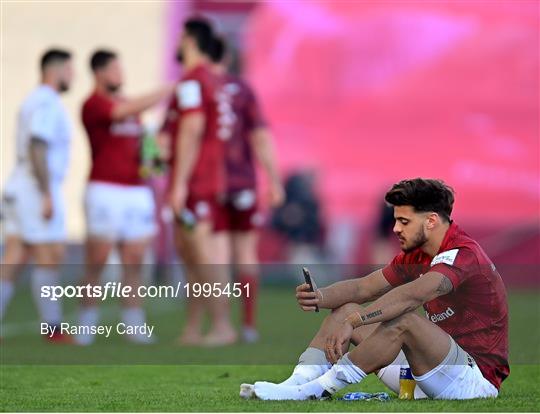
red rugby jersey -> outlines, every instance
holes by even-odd
[[[131,116],[115,122],[112,118],[113,107],[120,101],[95,91],[83,104],[82,113],[82,121],[88,136],[91,149],[91,167],[89,181],[99,181],[125,185],[142,185],[143,181],[139,173],[141,157],[141,141],[144,131],[138,116]]]
[[[224,145],[224,140],[218,137],[219,122],[218,103],[218,95],[223,81],[205,65],[199,65],[185,74],[177,86],[175,95],[170,102],[162,130],[167,132],[172,140],[171,148],[173,172],[177,167],[176,151],[178,130],[184,115],[195,112],[202,112],[205,117],[205,125],[198,158],[194,167],[189,183],[189,194],[198,198],[214,197],[225,190]]]
[[[435,257],[430,257],[419,248],[409,253],[401,253],[388,265],[382,270],[384,276],[392,286],[397,286],[413,280],[430,271],[438,272],[448,277],[453,285],[453,291],[445,295],[436,298],[424,304],[428,319],[435,323],[446,332],[467,352],[475,359],[484,377],[499,389],[502,382],[509,374],[508,353],[508,310],[505,285],[494,265],[478,243],[469,236],[456,225],[452,223],[446,233],[438,253]]]
[[[250,87],[239,77],[228,74],[224,78],[224,84],[223,88],[224,100],[230,107],[230,124],[225,148],[227,180],[227,192],[235,192],[246,189],[256,189],[256,173],[250,135],[254,129],[265,126],[265,122],[254,94]],[[225,108],[226,104],[221,103],[221,107]]]

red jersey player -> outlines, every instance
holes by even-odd
[[[219,132],[225,143],[225,162],[227,185],[225,197],[221,201],[216,215],[215,232],[216,250],[220,256],[217,263],[229,263],[232,259],[237,275],[237,280],[244,289],[242,297],[243,302],[242,335],[243,340],[249,343],[257,341],[258,337],[255,321],[258,275],[257,240],[256,228],[263,222],[257,203],[256,159],[262,165],[269,179],[270,189],[269,201],[274,208],[283,202],[284,193],[278,174],[270,132],[263,118],[253,91],[240,77],[227,73],[227,61],[226,44],[222,38],[215,37],[210,55],[216,73],[223,78],[223,86],[220,92],[222,102],[220,107],[224,114],[224,121]]]
[[[384,197],[394,208],[394,232],[399,238],[402,251],[389,265],[362,278],[342,282],[311,292],[306,284],[298,286],[296,297],[304,311],[315,310],[315,305],[333,310],[303,355],[292,376],[281,384],[258,382],[248,389],[244,384],[244,394],[251,392],[263,400],[290,399],[296,400],[325,398],[350,384],[357,383],[372,371],[394,391],[398,391],[400,365],[410,366],[418,391],[414,396],[438,399],[463,399],[497,397],[502,381],[509,375],[508,354],[508,309],[504,284],[494,265],[479,245],[450,219],[454,200],[453,191],[441,181],[417,178],[396,183]],[[427,317],[420,316],[415,310],[422,305]],[[358,345],[346,354],[350,343]],[[365,307],[359,305],[373,300]]]
[[[112,249],[117,246],[123,263],[129,265],[125,267],[124,283],[134,286],[141,284],[140,266],[146,249],[155,231],[155,216],[153,195],[140,176],[140,164],[141,143],[144,132],[138,115],[172,94],[172,86],[166,86],[148,95],[134,99],[126,99],[120,94],[123,75],[119,60],[115,53],[107,50],[98,50],[91,57],[91,66],[95,81],[95,89],[82,107],[82,119],[90,143],[92,164],[85,199],[85,207],[87,226],[86,258],[87,266],[84,284],[97,284],[102,270]],[[124,300],[123,321],[128,325],[141,326],[146,322],[140,297],[131,297]],[[88,297],[83,300],[80,316],[80,325],[90,326],[98,324],[98,314],[95,298]],[[151,338],[140,335],[132,335],[129,340],[141,343],[151,342]],[[95,337],[83,334],[77,341],[83,345],[90,344]]]
[[[213,36],[212,28],[206,20],[193,18],[185,22],[177,56],[183,65],[184,74],[177,86],[168,117],[177,117],[176,121],[169,121],[169,131],[173,140],[173,163],[170,202],[177,221],[175,232],[178,250],[186,266],[188,283],[221,283],[223,287],[229,281],[224,273],[205,265],[215,262],[212,234],[217,203],[225,191],[224,142],[218,135],[222,120],[218,108],[220,103],[218,94],[222,80],[212,72],[208,64],[208,54]],[[205,300],[190,295],[187,299],[187,321],[179,342],[183,344],[203,344],[211,346],[225,345],[236,341],[236,333],[231,324],[228,298],[225,294]],[[211,328],[205,337],[201,337],[202,318],[206,307],[210,314]],[[186,216],[191,217],[192,223],[186,223]]]

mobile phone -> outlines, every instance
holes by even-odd
[[[309,270],[305,267],[302,268],[302,269],[305,281],[310,287],[310,289],[313,293],[315,291],[313,285],[312,277],[311,276]],[[316,306],[315,312],[319,312],[319,308],[318,305],[314,305]]]

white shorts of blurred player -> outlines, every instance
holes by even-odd
[[[63,243],[66,239],[65,212],[64,202],[61,190],[61,183],[51,182],[50,187],[53,205],[53,215],[48,221],[42,217],[42,196],[35,178],[28,176],[19,176],[8,181],[2,197],[2,235],[7,236],[17,236],[29,244]]]
[[[484,377],[472,357],[452,340],[450,351],[442,363],[427,373],[418,377],[413,375],[416,382],[415,399],[429,398],[434,399],[454,399],[459,400],[477,398],[493,398],[498,396],[498,389]],[[402,350],[395,361],[390,365],[380,370],[377,374],[381,381],[394,392],[399,393],[399,387],[400,367],[409,365]]]
[[[86,188],[85,201],[85,211],[88,236],[113,242],[122,241],[134,241],[146,239],[152,237],[156,232],[155,209],[155,202],[150,188],[143,186],[132,186],[95,182],[90,182]]]

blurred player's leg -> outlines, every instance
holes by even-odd
[[[115,245],[119,230],[120,215],[119,208],[125,201],[121,190],[117,192],[117,188],[104,183],[89,182],[86,189],[84,205],[87,234],[85,249],[85,274],[81,285],[99,285],[101,281],[101,276],[110,254]],[[85,296],[81,300],[81,306],[79,310],[79,326],[96,326],[99,322],[99,298]],[[79,345],[91,345],[95,339],[95,335],[90,334],[78,335],[76,340]]]
[[[212,285],[216,283],[228,283],[229,279],[228,272],[216,271],[216,266],[211,264],[216,263],[213,228],[216,217],[216,207],[209,202],[188,199],[187,206],[197,216],[197,224],[192,228],[187,228],[177,224],[177,236],[179,252],[185,263],[189,283],[208,283]],[[212,296],[208,298],[195,298],[190,296],[187,301],[187,322],[179,342],[186,344],[200,343],[209,346],[220,346],[236,342],[236,333],[231,323],[229,299],[225,294],[217,297]],[[211,328],[205,337],[201,339],[201,327],[202,317],[206,308],[209,312],[211,321]]]
[[[258,236],[255,230],[250,231],[236,232],[232,232],[233,258],[237,276],[236,281],[242,285],[242,336],[244,341],[250,343],[256,342],[259,337],[256,327],[257,298],[259,278],[259,270],[257,254],[257,244]]]
[[[216,297],[212,297],[209,303],[209,308],[212,320],[212,326],[210,331],[204,339],[204,344],[210,346],[215,346],[226,345],[235,342],[237,338],[236,332],[231,323],[230,304],[230,299],[225,295]],[[222,288],[231,282],[229,265],[231,254],[229,232],[221,231],[211,235],[209,257],[213,264],[209,266],[205,266],[207,271],[207,278],[210,283],[220,283]]]
[[[179,257],[181,257],[185,267],[185,272],[186,282],[191,285],[203,282],[203,278],[199,263],[206,258],[206,254],[199,249],[201,243],[197,241],[199,237],[201,223],[192,229],[188,229],[175,222],[174,231],[175,243]],[[198,297],[190,294],[186,299],[186,322],[178,342],[183,345],[197,345],[202,343],[202,325],[205,308],[205,302],[203,297]]]
[[[134,293],[141,283],[141,269],[145,252],[151,241],[155,231],[155,224],[154,219],[155,209],[153,197],[149,188],[141,185],[125,186],[107,183],[95,182],[90,182],[87,188],[85,204],[88,234],[87,247],[87,267],[85,279],[82,284],[99,284],[102,271],[113,248],[118,245],[123,269],[123,283],[133,286]],[[124,299],[123,321],[128,325],[142,326],[145,322],[145,316],[142,307],[142,300],[138,297]],[[97,302],[95,298],[83,298],[79,324],[87,326],[98,325],[98,313]],[[93,342],[93,336],[86,335],[77,339],[79,343],[85,345]],[[149,343],[147,336],[134,336],[127,339],[141,343]]]
[[[62,317],[61,300],[54,301],[49,298],[45,298],[41,297],[41,290],[43,286],[54,286],[59,284],[59,269],[64,256],[64,245],[60,243],[40,243],[31,245],[31,253],[35,261],[35,265],[31,279],[31,284],[33,295],[37,305],[41,321],[46,323],[50,326],[58,326],[62,321]],[[55,335],[51,338],[47,337],[47,339],[60,342],[69,341],[67,336],[60,334],[57,329]]]
[[[18,235],[13,234],[9,234],[6,236],[1,265],[2,267],[2,272],[0,272],[0,323],[2,322],[7,307],[13,295],[15,279],[20,269],[26,262],[28,254],[28,250],[23,241]],[[0,337],[2,336],[0,332]]]
[[[121,260],[123,267],[123,282],[131,286],[134,293],[133,297],[124,298],[122,315],[123,321],[127,325],[141,326],[147,321],[143,307],[143,299],[136,292],[142,282],[142,269],[145,254],[152,241],[156,230],[155,219],[155,202],[150,188],[145,186],[135,186],[125,190],[125,201],[120,230],[120,239],[119,248]],[[138,334],[127,337],[130,341],[138,343],[153,343],[156,338]]]
[[[132,292],[137,292],[137,290],[142,283],[142,265],[145,253],[150,243],[150,239],[142,239],[140,240],[132,240],[121,243],[120,248],[120,254],[123,265],[123,282],[127,285],[132,287]],[[134,326],[141,326],[145,324],[146,320],[145,313],[143,309],[143,298],[136,294],[122,299],[123,306],[122,317],[123,322],[127,325]],[[142,334],[133,334],[128,337],[129,340],[136,343],[153,343],[155,339]]]
[[[59,269],[64,256],[64,241],[66,236],[64,214],[64,206],[59,183],[51,183],[49,203],[44,203],[45,199],[38,187],[37,183],[34,178],[21,176],[17,181],[17,185],[13,192],[14,206],[13,211],[19,230],[20,236],[27,248],[28,255],[33,257],[34,265],[31,276],[31,289],[40,317],[40,322],[47,323],[52,326],[61,323],[62,319],[61,300],[54,301],[49,298],[41,298],[41,286],[54,286],[59,284]],[[62,342],[69,341],[69,338],[55,330],[53,336],[46,335],[45,338],[54,342]],[[44,214],[43,204],[49,204],[49,214]]]
[[[86,255],[85,260],[86,264],[85,271],[85,275],[81,283],[84,286],[89,284],[93,286],[100,284],[101,275],[106,264],[111,251],[113,247],[113,242],[104,239],[93,237],[89,237],[86,242]],[[79,313],[79,326],[94,326],[98,325],[99,321],[98,298],[86,296],[81,299],[81,307]],[[81,345],[90,345],[95,340],[95,335],[89,334],[79,335],[76,339],[77,343]]]

